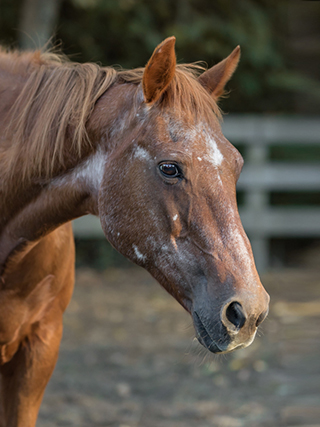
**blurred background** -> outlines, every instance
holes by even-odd
[[[156,45],[166,37],[173,35],[177,37],[176,50],[179,62],[205,61],[210,67],[225,57],[240,43],[242,51],[240,66],[228,86],[229,94],[220,104],[225,113],[223,129],[226,136],[243,153],[245,164],[238,188],[239,207],[244,226],[252,243],[257,264],[272,301],[270,315],[262,328],[263,333],[250,348],[222,357],[207,356],[192,339],[193,331],[190,318],[144,271],[134,266],[113,250],[103,237],[98,221],[88,217],[79,220],[75,225],[77,252],[77,284],[75,294],[65,317],[65,334],[58,365],[46,394],[39,418],[39,426],[72,426],[167,427],[198,426],[231,427],[320,426],[319,312],[320,306],[320,1],[278,0],[156,0],[0,0],[0,43],[10,49],[32,49],[57,46],[75,62],[90,61],[129,68],[145,65]]]

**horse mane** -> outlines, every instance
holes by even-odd
[[[120,84],[128,83],[139,85],[142,80],[144,68],[139,68],[132,70],[117,70],[111,67],[103,67],[93,63],[82,64],[69,61],[65,56],[49,52],[41,53],[39,51],[22,53],[15,52],[9,53],[0,50],[0,69],[17,76],[24,82],[22,89],[8,113],[6,121],[7,127],[5,134],[7,145],[5,153],[0,151],[0,161],[4,169],[10,174],[18,169],[24,179],[29,179],[33,176],[45,175],[50,176],[56,163],[63,165],[66,152],[66,140],[72,141],[67,150],[76,153],[80,158],[82,153],[92,147],[87,132],[86,125],[99,98],[116,82]],[[205,68],[197,64],[178,64],[174,79],[165,93],[157,104],[164,108],[169,104],[181,110],[190,111],[193,115],[200,116],[207,115],[209,111],[220,118],[220,111],[215,101],[197,81],[197,77]],[[2,161],[5,154],[5,162]]]

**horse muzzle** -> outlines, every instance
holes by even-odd
[[[197,339],[205,348],[214,353],[227,353],[236,349],[244,348],[250,345],[254,340],[258,327],[264,320],[268,313],[269,296],[266,294],[265,304],[254,312],[248,311],[243,303],[234,299],[223,304],[220,310],[217,310],[219,314],[215,316],[211,313],[216,310],[209,311],[207,307],[201,307],[193,311],[192,314]]]

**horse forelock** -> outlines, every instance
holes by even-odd
[[[221,119],[221,112],[215,100],[199,82],[197,77],[206,69],[198,64],[178,64],[174,78],[160,101],[163,108],[173,108],[176,115],[187,116],[190,122],[197,122],[207,120],[212,120],[213,116],[216,118]]]

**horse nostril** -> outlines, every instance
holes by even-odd
[[[235,302],[230,303],[226,310],[226,316],[229,321],[239,329],[241,329],[243,326],[246,320],[241,304],[235,301]]]
[[[268,311],[270,310],[265,310],[267,311],[262,312],[259,316],[256,322],[256,327],[257,327],[264,321],[268,314]]]

